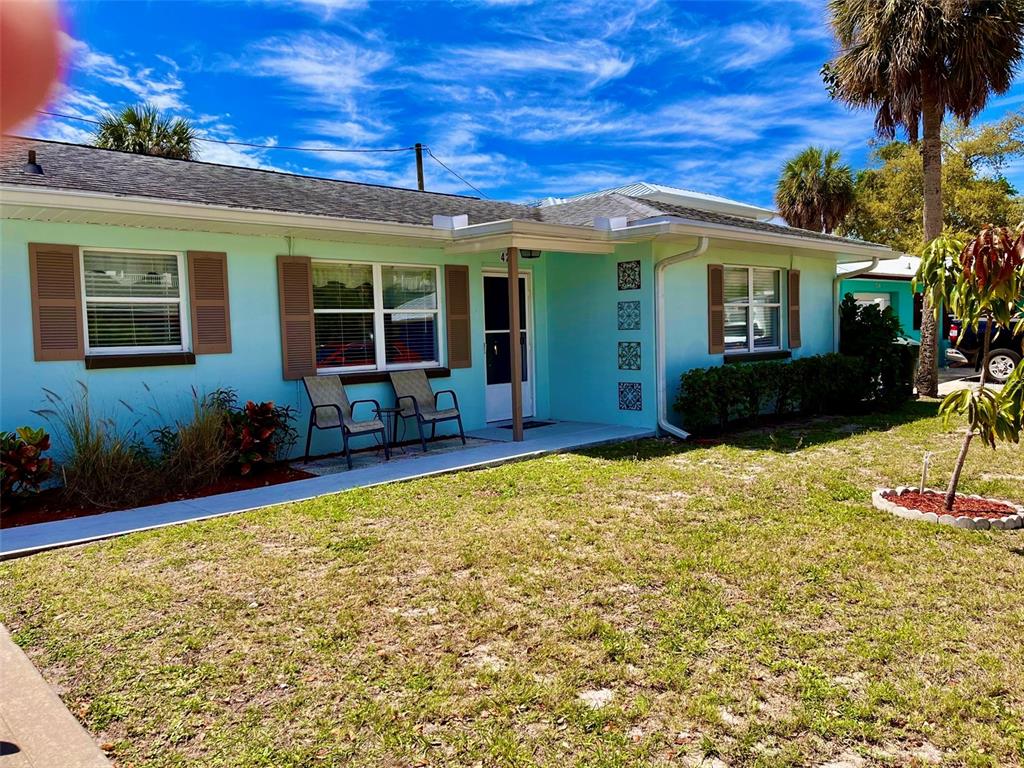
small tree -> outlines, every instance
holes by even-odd
[[[970,444],[975,436],[994,449],[997,441],[1019,443],[1024,416],[1024,366],[1018,366],[1000,392],[986,388],[988,360],[993,324],[1009,326],[1024,296],[1024,233],[1015,233],[1010,228],[988,226],[966,244],[949,233],[942,234],[927,246],[914,282],[922,285],[932,308],[945,306],[975,333],[981,332],[983,340],[981,374],[978,386],[953,392],[943,400],[939,410],[948,425],[955,414],[967,418],[968,426],[946,493],[945,506],[949,512],[953,509],[957,488]],[[1024,331],[1024,320],[1018,320],[1016,331]]]

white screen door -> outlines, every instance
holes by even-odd
[[[512,415],[511,396],[511,356],[509,326],[508,277],[501,275],[484,273],[484,291],[486,383],[486,418],[488,422],[510,419]],[[523,417],[532,416],[534,412],[530,328],[530,295],[528,275],[524,273],[519,276],[520,320],[520,353],[522,364],[522,383]]]

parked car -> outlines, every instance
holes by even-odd
[[[375,361],[375,350],[372,342],[352,342],[345,344],[321,344],[317,350],[317,365],[321,367],[362,366],[373,365]],[[411,350],[404,344],[400,342],[388,342],[387,359],[388,363],[415,363],[422,362],[422,356]]]
[[[1015,334],[1013,329],[1022,316],[1017,314],[1013,319],[1009,328],[998,325],[994,325],[987,365],[989,380],[999,384],[1005,382],[1024,356],[1024,330]],[[977,333],[965,327],[961,320],[954,318],[950,324],[949,337],[952,346],[946,352],[947,362],[952,366],[973,366],[975,371],[979,371],[981,366],[981,354],[985,329],[985,320],[981,321]]]

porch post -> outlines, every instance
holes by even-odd
[[[510,247],[506,249],[509,298],[510,355],[511,369],[511,393],[513,440],[518,442],[524,440],[523,425],[522,392],[522,367],[519,294],[518,248]]]

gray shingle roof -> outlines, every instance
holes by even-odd
[[[471,224],[507,219],[540,220],[539,210],[528,206],[456,195],[436,193],[199,162],[180,161],[50,141],[4,137],[4,152],[0,153],[0,183],[154,198],[233,207],[431,226],[433,215],[468,215]],[[34,149],[45,174],[36,176],[23,171],[29,149]]]
[[[611,193],[597,197],[591,197],[540,208],[542,220],[547,222],[582,226],[591,225],[595,217],[605,217],[609,218],[625,216],[629,223],[658,216],[673,216],[703,223],[734,227],[790,237],[794,236],[840,244],[854,242],[864,245],[875,245],[861,241],[856,241],[832,235],[769,223],[746,218],[681,206],[640,198]]]

